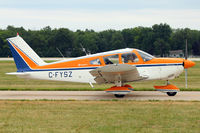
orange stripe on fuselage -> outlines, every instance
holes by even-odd
[[[63,62],[52,64],[47,65],[43,66],[38,66],[37,69],[54,69],[61,68],[76,67],[95,67],[102,66],[105,64],[99,65],[94,65],[90,64],[90,61],[96,59],[101,59],[98,57],[90,57],[88,58],[80,59],[69,61]]]
[[[36,69],[54,69],[61,68],[80,67],[78,68],[85,67],[92,67],[105,66],[105,63],[103,61],[103,57],[107,56],[111,56],[109,55],[103,55],[105,56],[101,56],[91,57],[87,58],[87,57],[82,59],[78,59],[70,61],[55,63],[56,64],[51,64],[43,66],[37,66]],[[142,58],[141,57],[137,57],[139,58],[139,61],[135,63],[126,63],[132,65],[149,64],[161,64],[178,63],[183,63],[183,59],[179,58],[155,58],[151,60],[144,62]],[[91,60],[95,60],[93,59],[98,59],[100,60],[102,64],[100,65],[91,65],[90,62]],[[119,63],[122,64],[122,61],[120,60]],[[119,55],[120,56],[121,56],[120,52]],[[137,56],[139,56],[138,53]],[[113,53],[112,55],[114,55]],[[120,59],[122,58],[118,58]]]
[[[29,67],[34,68],[38,65],[34,62],[28,57],[26,56],[28,55],[26,55],[18,48],[11,42],[10,42],[15,49],[18,53],[24,60],[29,66]]]
[[[183,63],[184,59],[180,58],[154,58],[154,59],[144,62],[144,64],[164,64],[177,63]]]

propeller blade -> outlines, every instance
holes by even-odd
[[[185,57],[186,61],[188,57],[188,50],[187,46],[188,48],[187,44],[187,40],[186,38],[186,42],[185,51]]]
[[[187,90],[187,69],[185,69],[185,87]]]
[[[185,59],[186,61],[188,57],[188,53],[187,42],[187,38],[186,40],[185,44],[186,42],[185,47]],[[185,88],[187,88],[187,69],[185,69]]]

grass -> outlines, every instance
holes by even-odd
[[[194,133],[198,133],[200,130],[200,102],[168,101],[159,101],[155,100],[147,101],[129,101],[113,100],[107,101],[103,100],[99,101],[76,101],[72,100],[64,101],[50,101],[45,99],[38,101],[29,101],[25,100],[17,101],[6,101],[0,100],[0,133],[13,133],[17,132],[24,133],[43,133],[52,132],[61,133],[65,132],[74,133],[129,133],[136,132],[140,133],[153,132]],[[7,72],[12,72],[16,71],[15,65],[13,61],[0,61],[0,90],[104,90],[112,85],[95,85],[95,89],[91,88],[88,84],[61,82],[34,80],[21,79],[15,76],[4,75]],[[188,83],[189,89],[184,89],[184,73],[178,78],[170,82],[180,87],[183,90],[199,90],[200,82],[198,81],[200,77],[200,62],[196,62],[196,66],[188,70]],[[152,85],[162,85],[166,83],[163,81],[151,81],[149,82],[139,82],[131,83],[136,90],[154,90]]]
[[[36,80],[22,79],[15,76],[7,75],[4,73],[10,72],[14,72],[17,70],[13,61],[0,61],[0,90],[92,90],[104,90],[109,87],[114,85],[111,84],[95,85],[94,84],[95,88],[91,88],[89,84],[77,83],[62,82],[38,80]],[[188,70],[188,89],[185,88],[185,77],[184,73],[181,74],[179,78],[175,79],[170,82],[183,90],[200,90],[199,85],[200,87],[200,81],[199,83],[200,75],[200,62],[196,62],[196,65]],[[130,83],[135,89],[136,90],[154,90],[153,86],[156,85],[166,85],[165,81],[148,81],[144,82],[136,82]]]
[[[0,132],[5,133],[9,132],[10,133],[14,132],[27,133],[43,133],[52,132],[61,133],[65,132],[70,133],[131,133],[135,132],[137,133],[156,132],[191,133],[198,133],[200,130],[200,112],[199,114],[200,106],[200,102],[184,102],[162,101],[164,102],[156,101],[145,101],[141,102],[137,101],[0,101]]]

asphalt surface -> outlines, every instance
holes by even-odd
[[[38,100],[42,99],[55,100],[110,100],[114,99],[127,100],[175,100],[194,101],[200,101],[200,92],[196,91],[186,91],[178,92],[176,96],[169,96],[165,93],[163,93],[155,91],[134,91],[128,94],[123,98],[118,98],[114,97],[114,95],[107,93],[103,91],[0,91],[0,99],[3,100],[8,100],[6,99],[15,100]]]

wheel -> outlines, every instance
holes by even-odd
[[[178,93],[176,92],[167,92],[167,95],[170,96],[174,96]]]
[[[120,98],[122,98],[126,95],[122,94],[114,94],[115,97]]]

